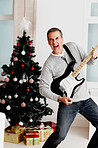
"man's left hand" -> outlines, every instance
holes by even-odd
[[[92,59],[96,59],[94,58],[98,57],[98,48],[96,47],[91,47],[93,48],[92,53]]]

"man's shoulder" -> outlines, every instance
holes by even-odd
[[[53,59],[53,57],[51,53],[46,60],[44,64],[44,66],[51,66]]]
[[[68,42],[64,44],[68,47],[77,47],[77,44],[74,42]]]

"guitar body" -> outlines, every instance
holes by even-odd
[[[79,80],[76,78],[72,77],[71,72],[72,74],[74,62],[73,60],[67,67],[63,75],[53,80],[53,82],[51,84],[51,91],[61,96],[62,96],[66,95],[64,96],[72,98],[74,94],[75,89],[84,82],[85,79],[83,78]]]
[[[71,72],[68,77],[64,78],[60,83],[60,88],[59,89],[63,91],[67,97],[68,97],[72,98],[74,94],[74,92],[78,86],[82,85],[85,80],[84,78],[83,78],[79,80],[78,79],[73,77]]]

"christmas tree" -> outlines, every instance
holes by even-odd
[[[23,32],[23,36],[21,37],[17,37],[17,45],[14,45],[13,48],[13,53],[12,53],[9,66],[5,65],[2,66],[3,72],[0,74],[5,77],[4,78],[3,84],[0,87],[0,112],[4,112],[6,115],[6,117],[12,126],[17,124],[19,125],[28,127],[29,126],[33,127],[40,124],[40,122],[43,116],[50,115],[51,115],[53,111],[46,103],[46,98],[40,95],[39,90],[39,79],[41,72],[41,68],[39,65],[39,63],[34,61],[35,53],[34,51],[35,49],[33,45],[33,40],[31,40],[29,36],[26,36],[26,32],[24,30]]]

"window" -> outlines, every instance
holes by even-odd
[[[13,0],[0,0],[0,72],[1,74],[2,70],[1,68],[3,64],[9,64],[10,62],[11,55],[13,47]]]
[[[89,8],[86,10],[90,10],[88,11],[87,22],[87,29],[88,27],[87,35],[88,41],[87,39],[88,53],[90,53],[92,49],[92,45],[93,46],[95,47],[98,43],[98,0],[88,0],[88,4]],[[87,66],[87,81],[90,82],[98,82],[98,59],[97,61],[94,65],[90,66]]]

